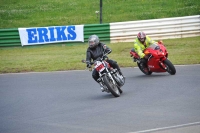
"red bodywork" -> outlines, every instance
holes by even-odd
[[[156,47],[152,45],[148,47],[144,50],[144,53],[147,57],[148,55],[148,63],[147,61],[148,70],[152,72],[166,72],[166,67],[163,62],[168,57],[168,53],[162,41],[160,41],[156,44],[160,47]],[[139,56],[135,51],[131,50],[130,53],[133,58],[137,60],[141,59],[140,58]]]

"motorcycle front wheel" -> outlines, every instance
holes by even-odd
[[[120,96],[120,92],[117,86],[118,85],[113,84],[112,79],[110,79],[110,78],[106,73],[103,77],[103,79],[104,83],[112,94],[113,96],[118,97]]]
[[[167,69],[166,70],[169,74],[174,75],[175,75],[176,71],[176,70],[173,64],[167,59],[165,60],[164,61],[165,66],[166,64]]]

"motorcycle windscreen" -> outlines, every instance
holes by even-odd
[[[160,49],[160,47],[155,43],[153,44],[152,44],[147,48],[150,48],[156,50]]]

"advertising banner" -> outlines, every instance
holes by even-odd
[[[84,34],[83,29],[84,25],[72,25],[70,26],[59,26],[43,27],[25,28],[18,28],[19,33],[22,46],[27,45],[47,44],[50,43],[68,42],[84,42]]]

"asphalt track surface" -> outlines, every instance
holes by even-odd
[[[126,83],[122,88],[124,92],[120,97],[116,98],[109,93],[101,92],[98,84],[94,82],[89,71],[85,70],[79,71],[65,71],[61,72],[8,74],[0,74],[0,133],[147,133],[151,132],[156,133],[200,133],[200,65],[189,65],[187,66],[175,66],[177,71],[176,75],[170,75],[167,73],[154,73],[150,76],[146,76],[137,68],[122,68],[122,71],[126,77]]]

